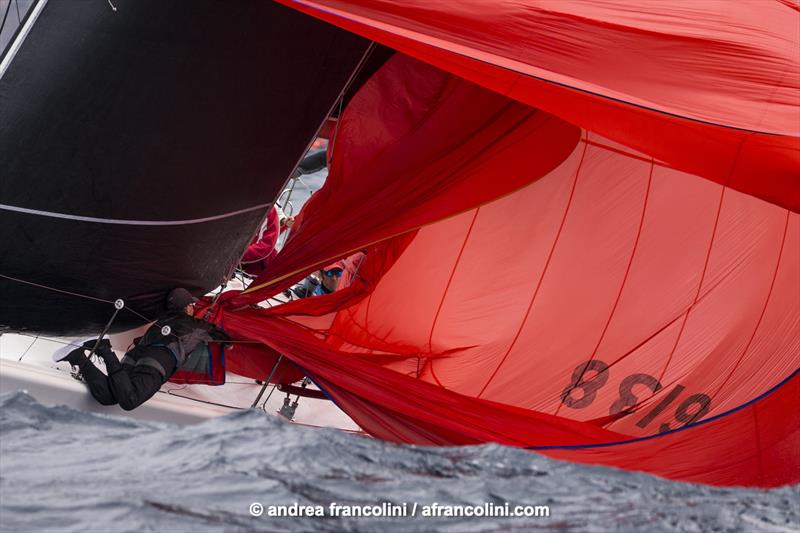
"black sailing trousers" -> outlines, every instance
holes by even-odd
[[[80,372],[87,384],[91,394],[101,405],[110,405],[119,404],[121,408],[127,411],[134,409],[155,395],[159,390],[164,381],[162,374],[153,367],[145,365],[116,364],[117,369],[112,369],[109,376],[104,375],[85,355],[79,348],[80,353],[75,355]]]

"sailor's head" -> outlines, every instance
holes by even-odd
[[[184,312],[190,315],[194,315],[194,305],[197,299],[190,294],[185,288],[175,288],[168,293],[166,302],[166,306],[169,311],[176,312]]]
[[[342,267],[337,264],[330,265],[320,271],[320,275],[324,288],[329,292],[333,292],[337,290],[340,278],[341,278],[343,271]]]

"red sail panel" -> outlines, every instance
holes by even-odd
[[[342,117],[327,184],[305,208],[296,232],[259,288],[231,298],[219,316],[230,332],[260,341],[304,368],[367,432],[392,441],[428,444],[460,444],[489,441],[543,449],[555,456],[646,471],[667,477],[723,485],[773,486],[800,480],[797,410],[792,407],[800,359],[800,214],[679,169],[592,132],[580,133],[539,112],[524,113],[512,99],[504,106],[486,91],[398,54],[356,95]],[[266,310],[236,309],[312,268],[362,248],[368,252],[355,284],[344,290]]]
[[[678,168],[800,212],[800,57],[800,12],[783,2],[758,0],[729,3],[710,1],[685,2],[678,0],[646,4],[617,0],[596,4],[578,0],[509,2],[483,1],[457,2],[421,0],[281,0],[284,4],[354,32],[638,150]]]

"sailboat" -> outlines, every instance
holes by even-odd
[[[368,435],[400,443],[454,445],[499,442],[562,459],[648,472],[668,478],[712,484],[771,487],[800,481],[800,376],[800,86],[800,12],[790,2],[672,3],[633,6],[629,3],[441,1],[283,0],[266,8],[321,27],[351,44],[350,54],[335,61],[320,56],[348,47],[283,41],[282,50],[304,50],[321,60],[309,75],[335,69],[339,83],[307,83],[278,74],[292,98],[266,106],[297,121],[305,113],[289,104],[322,88],[330,92],[294,146],[278,150],[288,162],[281,168],[265,163],[281,186],[327,117],[340,110],[328,153],[327,183],[305,205],[281,252],[250,285],[205,299],[201,313],[259,353],[235,349],[225,356],[228,371],[265,382],[286,360]],[[222,239],[213,231],[203,238],[232,248],[207,283],[182,283],[206,258],[187,248],[188,269],[156,286],[131,288],[125,271],[104,278],[94,271],[68,278],[52,276],[28,253],[12,271],[17,279],[106,299],[105,308],[92,312],[94,328],[103,327],[111,299],[126,297],[136,312],[153,313],[168,282],[206,292],[220,283],[248,239]],[[267,307],[258,306],[315,270],[358,251],[366,254],[358,276],[346,290]],[[195,164],[153,166],[181,172],[158,176],[161,185],[210,171],[218,154],[204,149]],[[229,31],[219,11],[202,25],[203,8],[165,12],[196,17],[194,35]],[[10,204],[3,189],[1,217],[39,216],[53,207]],[[44,320],[35,306],[27,315],[0,314],[0,322],[18,328]],[[227,47],[245,43],[270,18],[243,17],[253,28],[224,40]],[[100,41],[91,43],[110,62],[100,70],[140,64],[119,59]],[[95,93],[124,103],[125,83],[98,87]],[[260,148],[251,136],[226,136],[225,141],[246,151]],[[29,78],[2,75],[0,97]],[[24,183],[37,184],[28,165],[19,161]],[[124,18],[124,4],[96,19]],[[314,34],[282,28],[282,40]],[[4,301],[30,301],[27,287]],[[64,313],[59,328],[66,332],[76,314]],[[34,230],[16,221],[17,240]],[[207,209],[213,204],[198,197],[189,205]],[[280,185],[264,193],[265,204],[276,197]],[[204,45],[209,56],[230,48]],[[149,266],[132,273],[133,279],[149,276]],[[284,131],[287,123],[269,122],[271,131]],[[165,65],[176,65],[175,53],[164,54]],[[298,65],[285,59],[268,70]],[[230,168],[245,177],[255,168]],[[167,147],[179,136],[158,137]],[[66,281],[84,280],[78,289]]]

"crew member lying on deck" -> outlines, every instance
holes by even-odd
[[[132,410],[151,398],[200,344],[214,340],[229,340],[226,334],[209,323],[193,317],[195,299],[186,289],[176,288],[169,293],[167,299],[167,313],[156,321],[127,353],[120,362],[112,350],[110,342],[104,338],[95,351],[104,360],[108,376],[102,373],[84,354],[96,344],[94,340],[88,341],[58,361],[66,361],[77,367],[86,382],[93,397],[102,405],[113,405],[118,403],[123,410]]]

